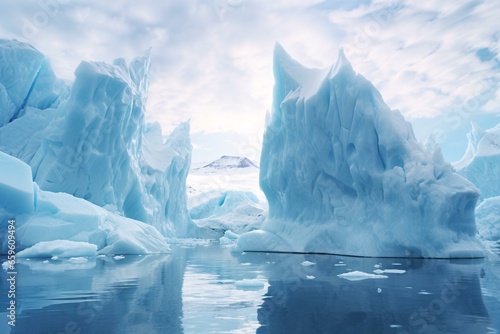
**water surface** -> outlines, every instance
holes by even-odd
[[[16,327],[7,326],[6,312],[0,312],[0,333],[260,333],[497,333],[500,329],[500,260],[450,260],[372,259],[317,255],[251,253],[232,253],[230,249],[213,244],[205,244],[194,247],[176,246],[170,255],[110,257],[90,259],[85,263],[71,263],[66,259],[23,259],[17,266],[17,312]],[[0,311],[8,307],[6,273],[2,270],[0,292]],[[362,276],[342,278],[338,276],[354,271],[377,275],[366,279]]]

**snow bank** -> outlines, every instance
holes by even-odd
[[[264,137],[260,169],[260,185],[269,202],[269,217],[260,230],[241,235],[237,244],[241,250],[315,252],[370,256],[437,257],[470,257],[483,256],[482,247],[475,237],[474,209],[479,195],[477,189],[463,177],[455,173],[452,166],[444,161],[439,150],[432,155],[422,148],[415,138],[411,125],[405,121],[399,112],[390,110],[385,104],[380,94],[369,81],[354,71],[342,51],[336,64],[327,71],[308,70],[289,57],[278,44],[274,54],[274,71],[275,79],[273,113]]]
[[[471,132],[467,135],[468,139],[468,147],[462,159],[454,164],[459,173],[476,185],[480,190],[482,198],[500,196],[500,124],[493,128],[488,130],[481,129],[477,124],[473,123]]]

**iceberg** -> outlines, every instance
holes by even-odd
[[[482,239],[485,244],[493,248],[500,248],[500,196],[496,197],[491,197],[486,199],[477,206],[476,211],[476,217],[479,237]]]
[[[62,256],[89,256],[97,252],[101,254],[134,254],[163,253],[171,251],[164,238],[153,226],[112,213],[87,201],[65,193],[55,193],[41,190],[31,179],[31,170],[29,165],[0,151],[0,203],[16,203],[16,205],[1,205],[0,210],[0,230],[7,231],[9,220],[14,219],[16,243],[19,256],[37,256],[41,257]],[[3,232],[0,236],[0,253],[6,254],[8,247],[8,234]]]
[[[277,43],[274,53],[274,74],[275,80],[272,115],[264,136],[260,167],[260,185],[269,202],[269,216],[260,229],[243,234],[238,238],[238,248],[242,250],[342,254],[360,256],[448,258],[484,256],[482,244],[476,239],[474,211],[479,194],[475,186],[457,173],[449,163],[445,162],[440,151],[429,153],[416,140],[411,126],[398,111],[389,109],[378,91],[367,79],[356,73],[341,50],[336,63],[330,69],[320,70],[305,68],[294,60]]]
[[[127,64],[123,58],[110,63],[83,61],[75,71],[75,79],[70,89],[55,76],[46,57],[28,44],[16,41],[0,40],[0,104],[5,111],[0,122],[0,150],[22,160],[31,167],[34,180],[44,192],[63,192],[88,201],[109,211],[151,225],[167,237],[184,237],[194,232],[195,226],[190,219],[187,211],[186,180],[190,165],[192,149],[189,136],[189,122],[180,124],[164,142],[160,124],[145,122],[145,106],[147,97],[150,61],[149,53]]]
[[[489,130],[483,130],[477,124],[473,123],[471,132],[467,135],[468,139],[468,145],[465,153],[461,160],[455,163],[454,166],[458,172],[477,186],[481,193],[481,199],[498,196],[500,196],[500,124]]]

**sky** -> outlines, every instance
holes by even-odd
[[[272,64],[273,47],[277,41],[298,61],[308,67],[326,68],[334,64],[341,46],[357,72],[369,79],[381,92],[389,107],[399,110],[413,125],[418,139],[424,141],[431,134],[441,147],[447,161],[458,160],[465,151],[470,122],[474,121],[484,128],[490,128],[500,122],[500,24],[500,2],[496,0],[475,1],[471,0],[448,1],[434,0],[273,0],[164,0],[160,1],[34,0],[16,1],[0,0],[0,38],[12,38],[31,43],[48,57],[57,75],[70,83],[74,78],[74,70],[82,60],[112,61],[120,56],[130,61],[152,49],[151,79],[146,118],[161,123],[165,137],[181,122],[190,120],[194,162],[211,161],[223,155],[245,156],[259,162],[266,111],[271,111],[273,79]]]

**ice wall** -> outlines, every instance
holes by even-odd
[[[275,81],[272,119],[265,132],[261,158],[260,185],[269,202],[269,217],[260,230],[247,233],[239,238],[239,247],[244,250],[318,252],[370,256],[447,257],[469,257],[482,256],[481,246],[475,238],[474,210],[479,192],[472,184],[454,172],[452,166],[444,161],[439,151],[432,155],[423,149],[414,136],[411,125],[405,121],[401,114],[388,108],[377,90],[367,79],[356,73],[341,50],[336,64],[324,72],[305,68],[291,58],[278,44],[274,53],[274,71]]]
[[[467,135],[468,139],[468,147],[462,159],[454,164],[459,173],[476,185],[480,190],[482,198],[486,198],[500,196],[500,124],[493,128],[488,130],[481,129],[477,124],[473,123],[471,132]]]
[[[9,84],[12,76],[6,75],[0,77],[0,106],[8,106],[0,132],[0,150],[19,158],[31,166],[34,179],[44,191],[64,192],[86,200],[121,215],[153,225],[165,236],[186,236],[194,227],[188,215],[185,196],[186,188],[185,183],[190,164],[191,148],[188,123],[181,124],[165,142],[159,124],[149,124],[145,122],[145,107],[148,88],[150,61],[150,54],[134,59],[129,65],[122,59],[115,60],[113,64],[83,61],[77,68],[69,96],[57,87],[62,85],[55,77],[46,58],[31,46],[20,42],[0,40],[0,73],[10,73],[14,70],[15,85]],[[2,89],[7,97],[2,100]]]
[[[24,249],[35,246],[28,253],[33,255],[40,253],[45,256],[58,255],[62,248],[70,241],[94,246],[101,254],[141,254],[169,252],[169,248],[162,235],[153,227],[144,223],[114,214],[85,200],[63,193],[56,193],[40,190],[37,184],[32,181],[30,167],[23,162],[0,151],[0,219],[0,231],[7,231],[8,220],[15,219],[16,250],[19,252]],[[8,243],[8,233],[0,233],[0,254],[6,254]],[[78,247],[83,254],[79,254],[79,249],[74,249],[75,255],[88,255],[88,247]]]

